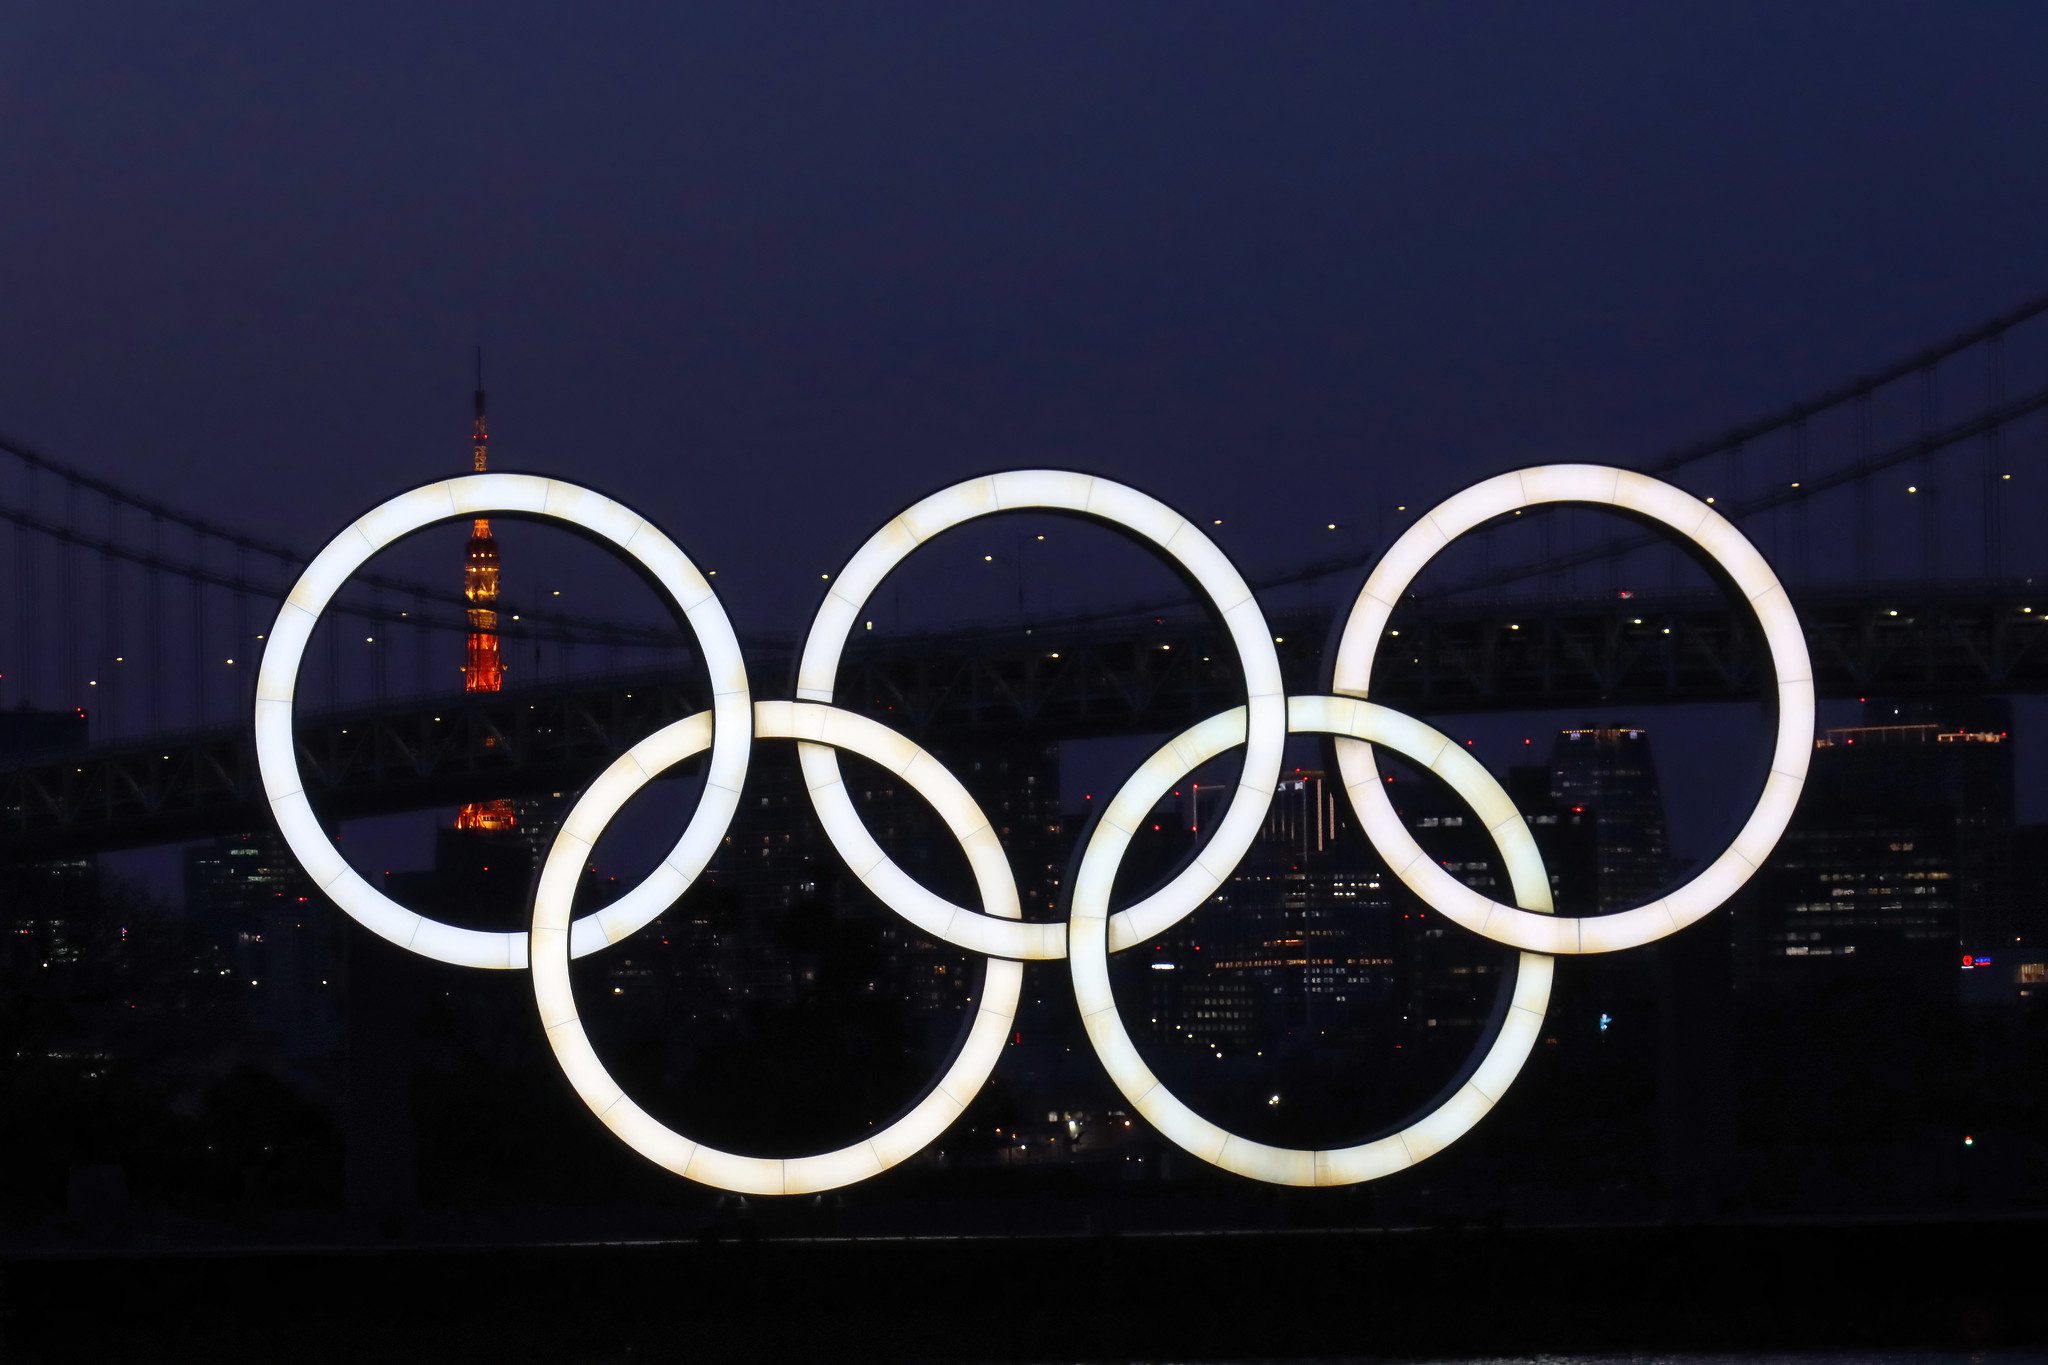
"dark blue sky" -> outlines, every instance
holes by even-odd
[[[1075,464],[1141,484],[1195,515],[1229,515],[1220,542],[1254,574],[1326,552],[1326,519],[1368,530],[1380,508],[1442,497],[1471,476],[1546,457],[1638,460],[1804,395],[1996,312],[2048,284],[2048,10],[2036,5],[1212,5],[982,6],[10,5],[0,48],[0,429],[120,482],[312,548],[371,501],[464,464],[471,344],[487,345],[498,461],[595,482],[652,515],[709,566],[748,638],[799,631],[820,584],[876,523],[940,482],[1013,463]],[[1714,845],[1746,802],[1728,745],[1663,743],[1674,789],[1728,792],[1674,810],[1687,851]],[[515,595],[558,568],[507,539]]]
[[[500,459],[598,482],[653,514],[722,575],[741,616],[798,623],[818,582],[875,522],[939,481],[1012,462],[1076,463],[1144,484],[1193,513],[1230,509],[1225,547],[1254,569],[1303,557],[1292,541],[1336,512],[1440,496],[1470,474],[1557,455],[1637,459],[1823,385],[1991,313],[2042,286],[2048,209],[2048,11],[2036,5],[1219,6],[1186,3],[1060,6],[10,5],[0,64],[0,427],[97,472],[311,544],[368,501],[461,463],[471,341],[487,344]]]

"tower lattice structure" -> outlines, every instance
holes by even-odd
[[[488,517],[477,517],[468,540],[464,570],[464,590],[469,628],[463,672],[465,693],[502,691],[504,672],[500,654],[497,605],[500,593],[500,555]],[[464,804],[457,815],[456,828],[464,830],[503,831],[517,828],[519,821],[515,805],[509,798]],[[472,441],[474,470],[479,473],[487,471],[489,441],[481,358],[479,352]]]

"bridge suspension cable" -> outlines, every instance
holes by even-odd
[[[1875,581],[1881,566],[1932,579],[1958,545],[1974,558],[1972,576],[2003,578],[2014,546],[2031,553],[2041,541],[2007,534],[2018,503],[2048,494],[2048,478],[2014,478],[2042,467],[2020,454],[2048,449],[2048,375],[2040,371],[2048,293],[1809,398],[1643,462],[1640,468],[1693,489],[1765,542],[1793,582],[1808,581],[1815,560],[1852,563],[1859,581]],[[14,535],[12,630],[0,630],[0,705],[93,708],[95,733],[162,731],[179,711],[198,724],[233,714],[252,685],[258,629],[299,572],[303,551],[164,503],[0,435],[0,524]],[[381,700],[392,693],[394,667],[421,695],[434,690],[436,645],[472,629],[454,583],[425,583],[370,572],[352,580],[336,608],[364,632],[345,669],[340,630],[329,629],[322,660],[328,697],[339,703],[352,685]],[[1583,544],[1578,521],[1537,517],[1533,536],[1499,521],[1477,540],[1478,569],[1446,585],[1424,585],[1428,597],[1454,597],[1539,581],[1554,591],[1580,591],[1579,571],[1604,565],[1603,591],[1623,588],[1625,567],[1657,538],[1612,529]],[[505,649],[528,678],[569,677],[593,649],[613,668],[624,652],[687,648],[688,635],[671,626],[573,616],[540,603],[506,601],[500,612]],[[1250,578],[1260,592],[1358,577],[1410,514],[1406,507],[1381,509],[1378,542]],[[1180,598],[1040,618],[1045,627],[1112,621],[1186,607]],[[1983,395],[1972,412],[1953,410],[1971,387],[1948,376],[1971,353],[1984,359]],[[1847,516],[1820,520],[1812,508],[1847,489]],[[2012,396],[2012,369],[2024,366],[2040,381]],[[146,653],[148,684],[129,662]],[[1519,534],[1519,553],[1498,552]],[[1972,447],[1974,466],[1956,476]],[[185,664],[174,684],[174,654]]]

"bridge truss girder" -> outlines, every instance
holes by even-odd
[[[1394,620],[1377,665],[1374,696],[1426,717],[1476,712],[1586,709],[1588,720],[1612,719],[1615,708],[1754,699],[1762,695],[1764,652],[1752,622],[1715,594],[1407,603]],[[934,747],[1011,736],[1036,740],[1169,732],[1243,699],[1228,638],[1202,617],[1178,616],[856,642],[840,675],[840,700]],[[318,811],[333,819],[580,788],[636,740],[705,703],[693,666],[681,660],[674,670],[485,695],[430,698],[305,719],[298,733],[302,770]],[[235,729],[101,747],[0,770],[0,859],[40,859],[183,840],[259,827],[268,820],[247,731]],[[2037,605],[2022,583],[1799,594],[1818,689],[1824,697],[1945,696],[2048,692],[2048,595]],[[1272,618],[1289,690],[1321,689],[1333,618],[1326,612],[1299,612]],[[793,669],[787,649],[750,660],[759,695],[787,695]]]

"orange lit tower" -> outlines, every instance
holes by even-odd
[[[469,626],[463,675],[466,693],[501,691],[503,679],[496,605],[500,594],[500,558],[488,517],[474,519],[464,567],[464,588]],[[464,805],[457,815],[456,828],[466,830],[501,831],[517,828],[518,820],[515,804],[506,798]],[[476,473],[487,471],[488,433],[480,347],[477,356],[477,386],[474,393],[473,460]]]

